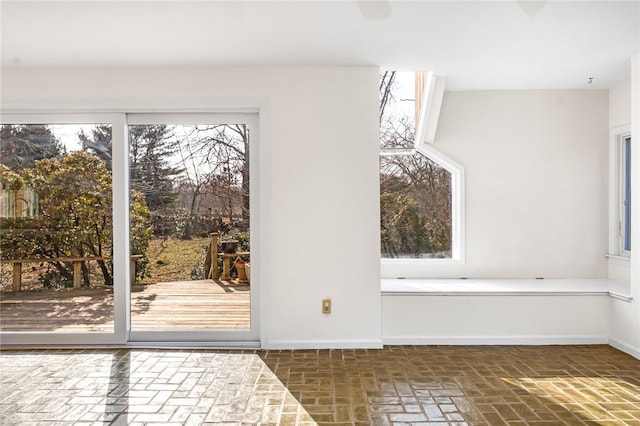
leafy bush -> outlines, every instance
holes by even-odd
[[[2,219],[0,241],[3,258],[26,258],[103,257],[97,262],[106,285],[111,285],[113,281],[113,267],[111,259],[113,254],[112,237],[112,176],[101,159],[85,151],[77,151],[61,156],[37,161],[34,167],[17,172],[0,168],[0,179],[16,181],[15,174],[19,174],[22,184],[33,188],[38,195],[39,211],[37,218]],[[132,254],[145,254],[152,234],[149,211],[141,194],[133,191],[131,198],[130,232]],[[50,262],[63,277],[71,276],[72,266],[61,262]],[[83,279],[85,286],[89,285],[88,273],[84,269]],[[137,274],[144,274],[145,263],[143,258],[140,270]]]

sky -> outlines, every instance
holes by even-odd
[[[82,149],[81,143],[77,135],[83,130],[86,133],[90,133],[90,130],[95,127],[95,124],[64,124],[60,125],[56,124],[57,125],[47,125],[56,137],[64,146],[67,152],[77,151]]]

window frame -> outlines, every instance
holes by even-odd
[[[631,242],[631,236],[630,227],[632,219],[630,213],[627,217],[627,210],[625,204],[626,199],[631,193],[630,165],[631,157],[625,146],[627,140],[631,146],[631,135],[630,126],[627,125],[614,128],[611,132],[610,155],[610,209],[609,256],[629,260],[631,256],[631,250],[627,250],[626,242]]]
[[[619,251],[622,256],[631,256],[631,135],[626,135],[621,138],[618,145],[619,155],[619,183],[620,199],[618,207],[619,209]]]

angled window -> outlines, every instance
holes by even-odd
[[[423,116],[424,108],[429,103],[422,96],[429,93],[426,89],[428,73],[386,71],[381,73],[380,86],[380,143],[381,153],[380,164],[381,256],[383,260],[383,273],[385,264],[394,264],[419,259],[462,260],[462,197],[463,169],[429,144],[423,142],[425,133],[421,126],[425,121]]]
[[[399,150],[389,150],[382,153],[380,161],[381,245],[383,258],[450,258],[452,253],[451,248],[451,173],[418,151],[412,150],[404,152]]]

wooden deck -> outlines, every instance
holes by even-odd
[[[203,280],[199,281],[166,282],[135,288],[132,294],[132,330],[201,330],[248,329],[250,324],[250,293],[248,285],[233,285],[224,281]],[[17,294],[3,294],[0,303],[0,331],[61,332],[111,332],[113,328],[113,293],[111,288],[99,288],[59,291],[26,292]]]

